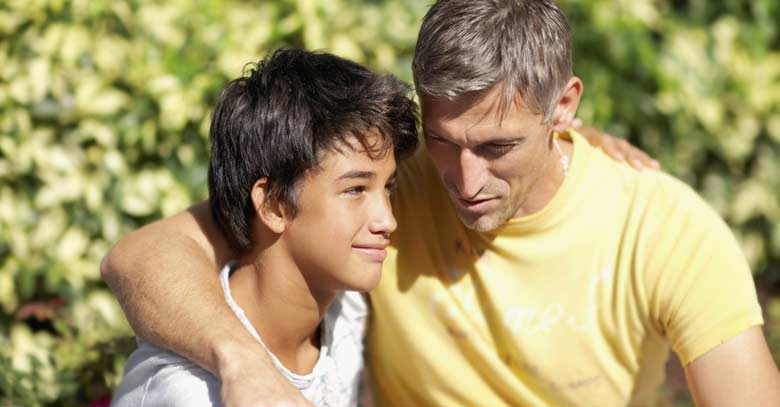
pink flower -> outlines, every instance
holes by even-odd
[[[111,397],[110,395],[107,395],[103,397],[93,401],[89,403],[86,407],[110,407]]]

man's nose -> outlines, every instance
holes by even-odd
[[[485,159],[475,154],[469,149],[462,149],[458,158],[458,173],[453,181],[462,199],[473,199],[481,192],[485,184],[486,166]]]

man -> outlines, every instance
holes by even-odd
[[[436,2],[423,20],[413,65],[416,89],[420,97],[427,150],[400,168],[394,210],[399,223],[379,286],[370,295],[373,317],[368,336],[368,355],[380,405],[652,405],[670,346],[681,357],[695,402],[707,405],[780,405],[780,379],[760,330],[761,316],[748,266],[724,222],[685,185],[659,172],[640,172],[609,160],[569,129],[584,85],[572,75],[568,24],[558,5],[549,0],[455,0]],[[245,348],[226,312],[218,311],[220,299],[214,270],[230,255],[221,236],[214,231],[202,206],[190,212],[153,225],[123,239],[109,256],[103,271],[140,335],[182,353],[217,372],[223,383],[233,383],[238,372],[258,372],[258,350]],[[198,299],[179,306],[161,299],[168,285],[173,295],[196,295]],[[265,372],[258,383],[273,383],[278,378]],[[213,334],[184,335],[190,326]]]

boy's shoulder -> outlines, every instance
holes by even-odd
[[[219,381],[210,373],[193,362],[174,353],[154,346],[143,341],[139,341],[139,348],[129,357],[122,382],[114,394],[111,406],[117,407],[134,406],[221,406]]]

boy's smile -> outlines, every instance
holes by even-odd
[[[363,255],[368,259],[373,262],[382,263],[386,257],[387,253],[386,249],[387,245],[385,242],[381,244],[353,244],[353,250],[357,251]]]

